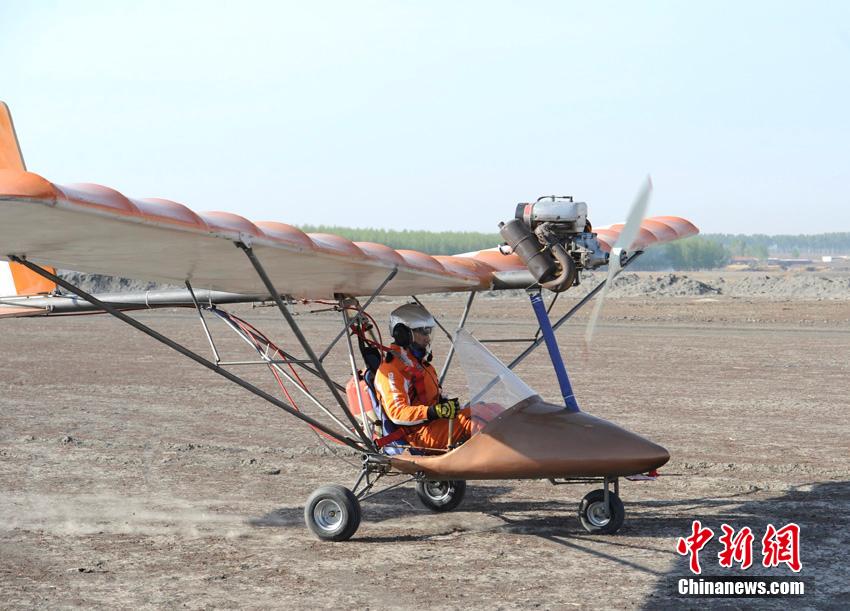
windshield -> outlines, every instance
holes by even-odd
[[[469,401],[474,421],[488,421],[520,401],[537,394],[483,345],[467,331],[461,328],[455,335],[454,346],[456,353],[467,379]]]

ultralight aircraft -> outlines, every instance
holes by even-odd
[[[517,206],[513,219],[499,225],[505,244],[492,249],[450,256],[438,256],[302,230],[280,222],[254,222],[229,212],[196,212],[171,200],[130,198],[110,188],[92,184],[57,185],[26,169],[7,106],[0,102],[0,296],[0,318],[107,313],[299,419],[327,439],[356,451],[363,459],[353,487],[323,486],[310,495],[305,508],[306,525],[322,540],[341,541],[352,537],[360,525],[362,502],[405,483],[414,482],[419,499],[432,511],[454,510],[463,499],[467,480],[506,479],[545,479],[554,484],[601,484],[580,501],[579,516],[583,528],[592,533],[616,533],[626,516],[619,494],[620,478],[653,479],[670,456],[662,446],[579,410],[554,332],[601,291],[588,328],[589,339],[604,295],[615,276],[650,246],[694,235],[699,230],[686,219],[666,215],[643,219],[651,189],[649,180],[641,189],[625,224],[592,228],[586,204],[569,197],[550,196]],[[436,450],[410,447],[396,433],[375,397],[370,381],[386,347],[368,308],[378,296],[416,296],[461,291],[469,295],[454,334],[437,321],[452,343],[439,377],[442,383],[455,356],[467,377],[475,431],[467,441]],[[517,357],[506,366],[464,328],[477,293],[512,289],[526,289],[539,330]],[[213,356],[207,358],[128,315],[127,311],[169,307],[195,308]],[[221,306],[240,302],[268,302],[278,309],[300,344],[300,356],[278,347],[267,335]],[[534,350],[545,343],[563,396],[563,404],[548,403],[526,385],[512,370]],[[139,279],[185,288],[92,295],[57,275],[57,268]],[[302,331],[292,311],[296,303],[324,303],[339,314],[340,330],[330,345],[319,351]],[[607,277],[556,322],[549,317],[556,296],[581,282],[581,272],[608,265]],[[258,353],[253,361],[223,360],[214,341],[207,319],[219,319]],[[287,401],[260,389],[236,372],[247,363],[269,368]],[[346,341],[351,378],[332,380],[324,363],[333,346]],[[333,401],[323,401],[302,381],[309,374],[327,388]],[[295,390],[308,398],[315,416],[298,409],[290,393]],[[390,486],[381,480],[392,474],[402,478]],[[554,295],[547,307],[542,291]]]

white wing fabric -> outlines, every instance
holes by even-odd
[[[194,212],[182,204],[162,199],[134,199],[109,188],[92,184],[56,185],[35,174],[12,168],[0,170],[0,257],[23,256],[36,263],[85,272],[127,277],[180,285],[189,279],[194,287],[251,295],[265,294],[265,289],[246,256],[234,246],[236,242],[249,243],[281,293],[303,298],[322,298],[338,293],[358,296],[374,293],[394,267],[399,272],[381,293],[399,295],[498,288],[498,274],[526,270],[516,255],[504,256],[494,250],[451,256],[432,256],[416,251],[392,249],[379,243],[355,242],[330,234],[307,234],[290,225],[274,221],[256,222],[225,212]],[[673,240],[699,232],[689,221],[675,217],[659,217],[646,221],[637,239],[649,243]],[[621,226],[597,230],[603,247],[608,247],[620,232]]]

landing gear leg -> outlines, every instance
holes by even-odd
[[[610,490],[611,478],[606,478],[604,482],[604,488],[595,490],[589,493],[582,499],[579,509],[579,518],[584,529],[588,532],[594,534],[614,534],[620,529],[624,521],[625,515],[624,506],[617,493],[619,489],[618,480],[614,478],[614,490]]]

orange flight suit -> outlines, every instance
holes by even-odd
[[[429,362],[422,363],[408,350],[393,344],[391,348],[392,357],[388,363],[385,357],[375,376],[375,391],[386,414],[393,423],[407,429],[406,441],[413,446],[427,448],[446,448],[448,445],[449,419],[428,420],[428,407],[440,402],[439,378],[433,366]],[[459,411],[453,425],[452,444],[470,437],[472,426],[469,407]]]

